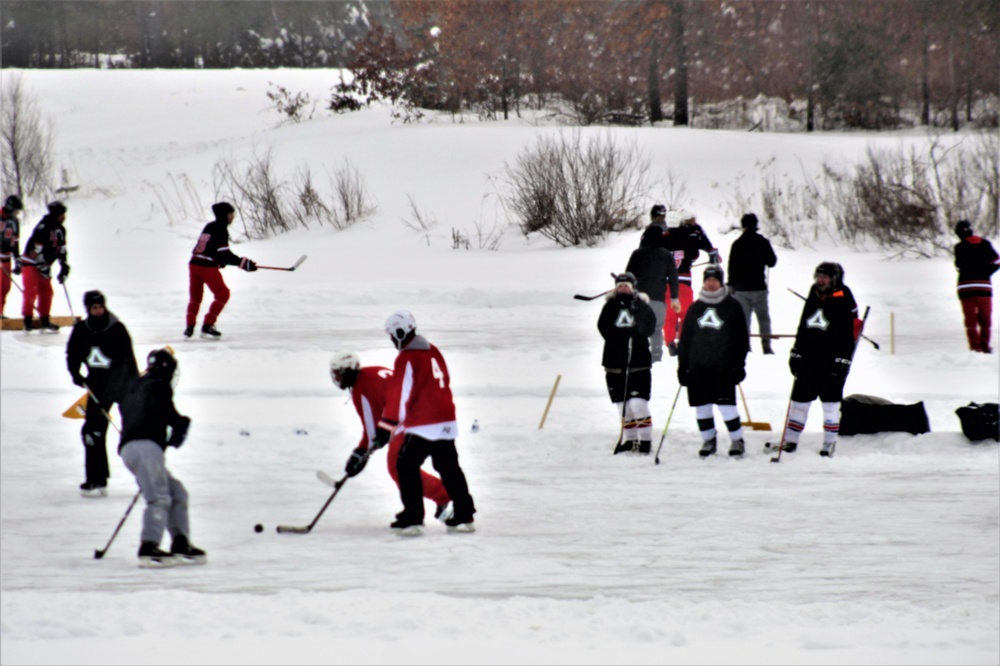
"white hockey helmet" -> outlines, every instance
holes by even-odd
[[[668,226],[677,226],[681,224],[682,220],[680,216],[680,211],[671,210],[666,213],[666,222]]]
[[[329,362],[329,366],[331,378],[334,384],[340,388],[345,389],[353,386],[361,366],[359,357],[354,352],[341,352],[333,355]]]
[[[390,315],[385,322],[385,330],[393,340],[398,349],[404,339],[416,330],[416,323],[412,313],[407,310],[398,310]]]

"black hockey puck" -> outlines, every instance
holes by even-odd
[[[254,531],[258,533],[262,533],[264,529],[263,525],[259,523],[254,526]]]

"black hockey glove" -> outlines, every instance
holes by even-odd
[[[851,360],[843,357],[839,357],[834,359],[831,371],[831,376],[836,382],[845,382],[851,366]]]
[[[169,438],[167,442],[168,446],[178,448],[184,443],[190,426],[191,420],[189,417],[184,416],[179,424],[173,427]]]
[[[359,447],[354,449],[345,466],[345,472],[349,477],[353,477],[360,473],[364,468],[367,462],[370,453],[365,449]]]
[[[709,256],[709,263],[714,264],[720,264],[721,262],[720,256],[718,250],[710,250],[708,254]]]
[[[78,373],[74,373],[72,377],[73,383],[78,386],[86,389],[88,386],[86,382],[84,377]]]
[[[248,272],[253,272],[258,270],[256,263],[246,257],[242,257],[238,267]]]
[[[391,431],[383,427],[379,426],[376,429],[373,447],[374,450],[384,447],[389,441],[391,437]]]
[[[62,263],[60,271],[57,277],[58,283],[63,284],[68,277],[70,273],[70,267],[67,263]]]
[[[15,259],[14,266],[12,271],[13,275],[20,275],[22,271],[21,263],[19,259]]]
[[[790,353],[789,360],[789,367],[792,375],[796,377],[801,369],[803,362],[803,358],[796,348],[793,348]]]

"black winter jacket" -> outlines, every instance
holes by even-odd
[[[88,367],[86,383],[106,410],[111,403],[119,402],[130,384],[139,375],[131,339],[127,330],[114,314],[107,310],[105,315],[98,317],[89,316],[85,319],[74,324],[67,343],[66,354],[69,373],[74,379],[79,376],[81,363]]]
[[[637,290],[647,294],[651,301],[664,302],[666,297],[666,285],[670,285],[670,292],[675,298],[678,293],[678,279],[676,267],[672,254],[661,246],[661,227],[650,226],[646,228],[640,241],[639,249],[633,250],[625,270],[631,272],[637,277]]]
[[[190,422],[189,418],[178,413],[173,404],[173,391],[169,380],[156,374],[147,373],[140,376],[131,383],[128,391],[121,401],[122,427],[120,443],[118,449],[120,454],[123,447],[131,441],[149,439],[165,449],[167,445],[179,446],[183,440]]]
[[[224,218],[218,218],[205,226],[192,252],[192,257],[189,264],[208,267],[223,267],[227,265],[239,265],[241,258],[229,249],[229,243],[228,220]]]
[[[852,358],[855,345],[855,321],[857,317],[857,304],[850,289],[845,285],[826,294],[822,294],[816,285],[813,285],[804,305],[795,340],[794,351],[801,355],[803,366],[823,374],[831,369],[835,358]]]
[[[1000,268],[1000,260],[996,251],[989,241],[978,236],[970,236],[956,245],[954,250],[956,267],[959,271],[958,280],[958,294],[960,299],[971,298],[977,296],[992,296],[991,275]]]
[[[745,360],[749,347],[749,339],[744,311],[741,305],[729,293],[719,304],[711,304],[699,299],[692,304],[685,315],[678,351],[678,377],[686,377],[685,382],[688,386],[694,382],[704,384],[730,386],[740,382],[744,373]]]
[[[598,328],[605,342],[602,358],[602,364],[606,369],[622,371],[627,367],[631,370],[640,369],[647,369],[651,367],[651,357],[649,338],[654,332],[656,325],[655,315],[650,307],[644,294],[637,296],[611,293],[608,297],[599,317]],[[628,349],[631,340],[631,357]]]
[[[739,238],[734,241],[731,247],[728,264],[728,285],[735,291],[763,291],[767,289],[767,283],[765,277],[765,267],[772,267],[776,265],[777,259],[770,242],[758,233],[756,229],[746,229]]]

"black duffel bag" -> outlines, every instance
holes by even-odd
[[[860,434],[871,434],[883,432],[907,432],[913,434],[920,434],[930,432],[929,422],[923,402],[907,405],[895,404],[887,400],[873,396],[853,394],[843,398],[841,409],[840,435],[845,436]]]
[[[1000,419],[997,414],[1000,410],[997,403],[989,403],[979,404],[971,401],[967,406],[957,408],[956,413],[960,419],[962,431],[969,440],[975,442],[991,439],[1000,442]]]

